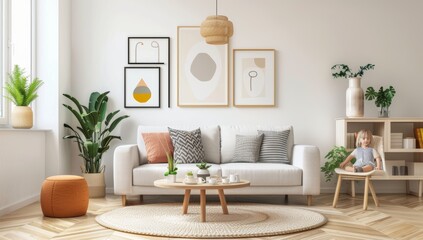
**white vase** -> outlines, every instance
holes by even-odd
[[[349,78],[349,86],[346,92],[346,116],[351,118],[358,117],[363,117],[364,115],[364,92],[360,85],[361,81],[361,78],[357,77],[353,78]]]
[[[32,109],[28,106],[14,106],[11,113],[11,117],[12,127],[14,128],[29,129],[33,127],[33,114]]]
[[[210,176],[210,171],[209,173],[208,169],[199,169],[197,172],[197,177],[200,177],[204,179],[205,180],[207,179],[205,178]]]
[[[84,173],[83,176],[87,182],[87,183],[89,190],[89,197],[92,198],[100,198],[105,197],[105,183],[104,172],[102,173]]]
[[[175,183],[176,181],[176,175],[172,174],[168,174],[170,175],[166,176],[166,179],[168,183]]]

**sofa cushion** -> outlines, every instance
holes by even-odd
[[[217,126],[200,126],[201,133],[201,137],[205,156],[205,161],[209,163],[220,163],[220,128]],[[168,126],[149,126],[140,125],[138,128],[137,143],[140,154],[140,163],[143,164],[147,163],[146,152],[145,144],[141,134],[151,132],[168,132]],[[198,126],[169,126],[172,128],[185,130],[189,131],[198,128]]]
[[[235,150],[233,158],[231,162],[249,162],[254,163],[258,161],[259,154],[260,150],[260,147],[262,143],[263,135],[265,134],[260,134],[258,135],[236,135],[236,139]]]
[[[289,164],[288,153],[288,138],[290,130],[289,129],[284,131],[267,131],[259,130],[258,133],[264,134],[259,155],[259,162],[278,163],[285,163]]]
[[[174,152],[173,157],[176,162],[181,163],[195,163],[204,162],[204,153],[201,136],[201,131],[199,128],[192,131],[176,130],[178,129],[168,128],[172,141],[174,148]]]
[[[292,126],[252,126],[234,125],[236,126],[220,125],[221,139],[221,163],[230,163],[234,155],[236,139],[236,134],[249,135],[256,135],[258,130],[271,131],[279,131],[290,130],[290,132],[287,140],[288,144],[287,148],[288,150],[288,158],[290,163],[292,160],[292,150],[294,143],[294,139]]]
[[[231,174],[238,174],[241,179],[249,180],[251,186],[302,186],[302,169],[292,165],[287,164],[265,163],[227,163],[225,164],[221,164],[220,166],[222,170],[222,176],[228,176]]]
[[[164,179],[164,173],[167,168],[167,164],[161,163],[159,164],[147,164],[141,165],[133,169],[133,185],[138,186],[153,186],[154,181],[160,179]],[[177,167],[178,168],[177,175],[177,179],[179,180],[183,179],[188,171],[192,171],[196,177],[198,169],[195,164],[178,164]],[[209,164],[212,166],[208,169],[211,175],[221,176],[221,170],[220,165],[216,164]]]
[[[167,159],[166,152],[173,154],[173,145],[171,141],[169,133],[164,132],[160,132],[158,133],[142,133],[143,140],[144,140],[147,153],[147,159],[149,163],[167,163]]]

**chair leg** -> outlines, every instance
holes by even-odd
[[[369,187],[374,201],[376,206],[379,207],[379,202],[376,194],[371,180],[369,180]]]
[[[369,178],[370,177],[366,176],[365,181],[364,196],[363,206],[363,210],[367,210],[368,203],[368,199],[369,183]]]
[[[338,175],[338,180],[335,193],[333,203],[333,207],[336,208],[336,206],[339,196],[341,185],[342,180],[342,176],[340,175]]]
[[[355,191],[356,193],[355,188],[355,180],[351,180],[351,195],[354,199],[355,197]]]

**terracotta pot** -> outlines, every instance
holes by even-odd
[[[89,197],[92,198],[100,198],[105,197],[105,182],[104,173],[84,173],[83,176],[87,182],[89,190]]]
[[[360,85],[361,81],[361,78],[357,77],[358,78],[350,78],[349,81],[349,86],[346,92],[346,116],[349,117],[363,117],[364,115],[364,92]]]
[[[12,127],[14,128],[29,129],[33,127],[33,114],[32,109],[28,106],[14,106],[11,113],[11,117]]]

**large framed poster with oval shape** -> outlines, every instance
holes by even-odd
[[[239,107],[271,107],[275,106],[275,49],[233,49],[233,96],[234,106]]]
[[[204,39],[200,34],[200,26],[178,26],[178,54],[177,68],[178,72],[177,89],[177,103],[179,107],[227,107],[229,103],[228,58],[228,44],[222,45],[211,45],[206,43]]]

